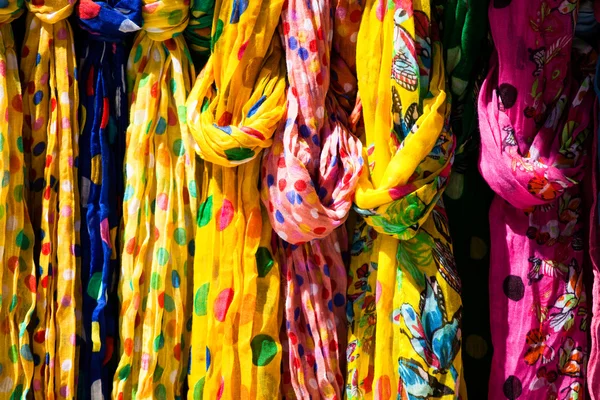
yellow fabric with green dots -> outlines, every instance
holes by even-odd
[[[194,308],[192,330],[191,369],[189,379],[189,399],[274,399],[279,394],[281,354],[279,331],[281,320],[280,303],[280,269],[271,252],[271,228],[268,218],[261,209],[258,187],[261,149],[271,145],[271,138],[285,111],[285,58],[276,32],[283,0],[218,0],[215,5],[212,38],[212,55],[198,78],[187,102],[188,124],[196,143],[198,154],[205,160],[204,164],[196,240],[197,246],[194,265]]]

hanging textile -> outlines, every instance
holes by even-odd
[[[587,306],[582,267],[584,252],[584,213],[580,185],[584,173],[592,130],[593,78],[596,55],[590,46],[573,37],[578,2],[563,2],[560,7],[550,8],[546,1],[513,1],[509,3],[495,2],[489,7],[489,19],[496,50],[490,63],[490,70],[480,92],[479,115],[481,138],[480,171],[496,195],[490,210],[491,241],[490,300],[493,321],[512,321],[492,324],[493,357],[489,393],[489,398],[565,399],[584,398],[585,362],[588,352],[587,335],[588,323]]]
[[[79,343],[81,328],[81,311],[79,258],[80,254],[79,237],[80,218],[77,170],[79,128],[77,114],[79,99],[73,36],[70,24],[66,19],[73,11],[74,3],[63,0],[49,0],[44,2],[26,2],[29,12],[26,23],[26,36],[21,55],[24,124],[23,136],[27,146],[26,162],[29,178],[29,205],[35,236],[35,260],[38,267],[36,284],[30,283],[33,288],[37,285],[36,316],[33,326],[33,355],[35,362],[33,382],[34,396],[38,399],[73,398],[78,375]]]
[[[357,223],[353,239],[350,275],[353,283],[348,286],[350,332],[347,354],[348,360],[347,397],[351,399],[368,398],[420,398],[465,395],[462,377],[460,320],[461,316],[460,281],[457,275],[441,196],[450,172],[455,142],[449,126],[450,103],[445,88],[445,71],[435,12],[428,1],[401,0],[388,4],[373,0],[366,3],[357,43],[359,92],[362,101],[365,126],[365,155],[369,172],[361,174],[355,200],[361,218]]]
[[[16,52],[11,23],[23,13],[23,3],[18,1],[8,1],[0,11],[0,104],[4,117],[0,119],[0,169],[3,178],[0,188],[0,268],[1,297],[0,318],[0,341],[4,350],[0,353],[0,397],[18,399],[24,398],[30,391],[34,365],[29,336],[27,329],[32,317],[36,300],[36,272],[33,260],[33,247],[34,237],[25,199],[24,186],[25,182],[24,143],[22,136],[23,116],[21,89]]]
[[[129,122],[125,68],[127,58],[125,41],[141,26],[141,0],[114,1],[109,3],[81,0],[77,7],[78,24],[88,33],[83,46],[79,72],[80,76],[81,121],[82,132],[79,142],[79,170],[82,224],[80,231],[82,247],[87,250],[82,252],[81,267],[83,328],[78,385],[78,398],[110,399],[113,378],[119,351],[114,351],[115,341],[118,334],[118,305],[117,292],[119,247],[117,231],[121,221],[122,209],[121,199],[123,191],[123,160],[125,149],[125,133]]]
[[[125,188],[123,200],[123,225],[121,275],[119,285],[119,295],[121,302],[120,335],[121,356],[113,382],[113,398],[162,399],[185,396],[183,389],[187,372],[190,341],[191,293],[192,266],[195,247],[194,243],[197,189],[195,174],[195,157],[186,123],[185,100],[196,76],[182,32],[188,22],[189,4],[175,0],[145,0],[142,9],[143,29],[137,36],[132,48],[127,66],[128,87],[130,91],[129,125],[126,136],[125,171]]]
[[[199,71],[203,67],[210,55],[210,51],[211,29],[213,20],[214,6],[215,0],[191,0],[191,9],[189,23],[184,31],[184,35],[187,42],[196,67]]]
[[[283,378],[282,393],[285,398],[341,399],[344,392],[344,366],[346,334],[345,310],[346,270],[342,252],[347,252],[347,235],[344,225],[363,164],[361,143],[351,134],[352,124],[350,118],[356,98],[357,84],[355,75],[356,41],[362,9],[359,1],[323,1],[288,0],[283,7],[280,27],[284,37],[289,83],[286,121],[275,134],[273,146],[264,153],[262,180],[262,198],[273,228],[279,237],[279,248],[284,286],[285,316]]]
[[[491,342],[489,305],[487,284],[489,277],[489,226],[487,217],[493,194],[479,173],[477,166],[479,139],[477,116],[477,93],[485,75],[485,65],[493,47],[491,41],[486,40],[488,32],[487,13],[487,1],[475,1],[449,0],[451,1],[435,1],[443,23],[442,41],[445,54],[445,65],[448,76],[449,89],[452,95],[452,108],[451,117],[452,131],[456,138],[456,150],[452,170],[444,196],[444,203],[447,212],[457,270],[461,279],[461,296],[464,308],[461,330],[463,341],[463,360],[466,386],[470,398],[479,399],[487,398],[492,353]]]
[[[283,1],[241,1],[217,0],[215,6],[210,59],[199,76],[187,102],[188,124],[197,144],[197,151],[204,160],[196,242],[197,246],[194,267],[194,310],[192,324],[192,348],[189,383],[189,398],[196,399],[230,398],[271,399],[280,389],[281,346],[278,338],[280,322],[279,301],[280,270],[271,250],[271,227],[267,217],[262,213],[258,188],[261,150],[271,145],[271,138],[285,112],[285,63],[279,37],[275,35]]]

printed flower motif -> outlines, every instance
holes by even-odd
[[[453,390],[443,384],[437,379],[426,371],[423,368],[417,361],[400,357],[399,362],[399,370],[400,380],[398,388],[399,398],[411,400],[434,398],[438,398],[446,395],[450,395],[454,394]]]
[[[578,400],[583,399],[583,390],[582,386],[580,382],[572,382],[571,385],[561,390],[561,393],[564,393],[564,396],[560,398],[562,399],[560,400]]]
[[[409,338],[414,349],[430,367],[434,368],[436,373],[446,373],[449,369],[454,376],[456,372],[452,365],[454,359],[460,347],[461,337],[461,331],[459,327],[460,310],[453,316],[452,320],[448,321],[444,298],[435,276],[426,281],[426,289],[421,293],[420,310],[420,314],[409,304],[402,304],[401,313],[409,332],[403,331]]]
[[[524,361],[529,365],[533,365],[537,363],[541,357],[542,364],[546,364],[552,361],[555,357],[555,351],[552,346],[547,345],[546,342],[550,335],[537,328],[529,331],[526,338],[526,342],[529,346],[524,357]]]
[[[577,261],[573,258],[569,266],[569,278],[566,287],[566,293],[563,293],[556,301],[553,308],[558,310],[550,315],[550,326],[556,333],[562,329],[569,331],[574,324],[575,312],[580,312],[582,308],[585,312],[585,307],[579,307],[580,304],[584,304],[586,295],[584,290],[583,279],[583,274],[578,265]],[[586,319],[583,319],[581,329],[586,326]]]
[[[582,367],[585,363],[584,361],[585,357],[580,346],[575,347],[575,342],[572,338],[568,337],[559,350],[559,356],[558,365],[560,374],[572,377],[582,377]]]

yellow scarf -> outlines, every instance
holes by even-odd
[[[458,396],[462,369],[460,353],[460,282],[456,273],[444,209],[440,198],[447,181],[454,149],[454,139],[447,124],[451,106],[445,90],[445,75],[441,47],[430,1],[400,0],[389,3],[373,0],[366,3],[357,44],[358,63],[357,70],[365,124],[365,157],[368,161],[368,172],[361,175],[355,201],[362,220],[358,222],[353,243],[348,296],[351,303],[347,387],[347,398],[421,398]]]
[[[5,8],[0,9],[0,110],[2,110],[0,121],[0,170],[3,178],[0,187],[0,250],[0,281],[1,285],[0,322],[0,341],[4,350],[0,352],[0,366],[2,364],[0,397],[19,399],[27,395],[30,388],[34,365],[27,328],[33,312],[36,299],[36,288],[35,267],[33,261],[33,233],[24,196],[25,171],[24,166],[24,144],[21,134],[23,118],[20,80],[12,30],[10,23],[22,14],[22,2],[10,0]]]
[[[278,338],[281,319],[279,299],[280,272],[271,250],[271,228],[268,218],[261,210],[258,185],[261,149],[271,145],[271,138],[285,111],[285,60],[278,36],[274,36],[283,1],[226,1],[218,0],[215,5],[212,39],[212,54],[189,96],[187,106],[189,127],[198,145],[197,151],[205,161],[198,218],[197,245],[194,267],[194,308],[192,330],[192,349],[189,385],[191,399],[272,399],[279,391],[280,378],[281,346]]]
[[[127,133],[125,163],[125,183],[123,227],[122,275],[120,279],[121,317],[120,323],[121,357],[114,379],[113,398],[166,399],[181,396],[187,370],[190,339],[191,292],[188,284],[191,280],[195,227],[197,187],[195,175],[195,156],[186,124],[185,100],[196,75],[182,33],[186,26],[189,12],[188,5],[182,1],[174,0],[157,1],[146,0],[143,7],[143,29],[138,35],[133,45],[128,65],[128,77],[131,96],[130,123]]]
[[[78,103],[78,87],[75,75],[76,63],[72,30],[66,18],[73,12],[74,3],[66,0],[49,0],[41,3],[26,2],[29,12],[26,24],[26,37],[22,52],[21,66],[23,79],[23,109],[25,121],[23,135],[31,150],[27,159],[30,188],[29,208],[36,237],[35,257],[38,262],[36,314],[37,322],[33,328],[33,354],[41,361],[35,365],[33,381],[35,399],[74,398],[78,361],[77,335],[80,331],[80,316],[75,311],[81,307],[79,281],[79,200],[77,176],[78,138],[79,132],[77,115]]]

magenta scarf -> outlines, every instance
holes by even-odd
[[[362,145],[352,134],[351,118],[357,91],[355,72],[355,45],[361,14],[360,2],[356,0],[323,1],[289,0],[284,5],[280,27],[285,39],[289,85],[286,121],[275,135],[273,146],[265,151],[263,164],[262,197],[273,227],[279,238],[279,255],[285,280],[285,329],[282,340],[284,350],[282,394],[285,398],[342,399],[345,368],[342,364],[346,340],[345,317],[346,272],[342,254],[348,248],[344,225],[362,167]]]
[[[490,399],[583,399],[586,363],[588,316],[582,269],[584,254],[584,219],[580,185],[586,166],[592,131],[591,119],[594,100],[593,83],[595,56],[591,48],[574,38],[574,28],[577,17],[577,1],[514,0],[493,2],[488,10],[492,36],[497,50],[491,61],[489,73],[482,87],[479,99],[479,113],[481,136],[480,172],[497,195],[490,209],[491,243],[490,298],[492,337],[494,351],[489,392]]]

